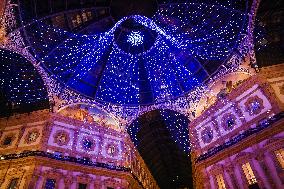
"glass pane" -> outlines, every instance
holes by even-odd
[[[55,183],[56,183],[55,179],[48,179],[46,180],[45,189],[55,189]]]
[[[258,183],[254,183],[256,184],[249,185],[249,187],[247,188],[252,189],[260,189],[260,186],[259,188]]]
[[[4,139],[3,145],[10,145],[12,141],[12,137],[8,137]]]
[[[79,188],[77,189],[86,189],[87,188],[87,184],[79,183]]]
[[[19,179],[17,178],[13,178],[11,181],[9,186],[8,189],[16,189],[17,184]]]

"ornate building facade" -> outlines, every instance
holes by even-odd
[[[114,188],[159,188],[138,152],[134,148],[132,143],[127,135],[120,132],[97,125],[86,123],[46,111],[37,111],[29,114],[24,114],[1,120],[1,140],[1,188],[11,188],[13,184],[18,188],[86,188],[103,188],[107,189]]]
[[[1,170],[1,188],[49,188],[103,188],[107,189],[114,188],[159,188],[155,180],[127,134],[109,127],[101,126],[97,123],[90,123],[64,116],[58,113],[51,113],[47,110],[42,110],[1,119],[1,146],[0,150],[1,156],[0,166]],[[284,64],[263,69],[259,74],[245,80],[224,97],[217,99],[215,103],[205,110],[194,120],[189,125],[191,144],[191,157],[194,182],[195,188],[279,188],[283,188],[284,182],[284,174],[283,170],[284,162],[284,113],[284,94],[283,90],[284,82]]]
[[[284,96],[283,90],[284,78],[283,65],[277,65],[267,68],[263,68],[260,73],[246,80],[223,98],[220,98],[216,103],[206,110],[196,119],[189,125],[191,139],[193,147],[192,154],[196,188],[272,188],[283,188],[284,184],[283,175],[283,164],[284,160],[283,156],[284,134],[283,120]]]

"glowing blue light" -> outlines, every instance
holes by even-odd
[[[227,59],[241,43],[242,39],[241,34],[246,31],[248,18],[246,0],[240,0],[244,5],[242,9],[234,4],[226,3],[216,6],[209,5],[205,3],[194,3],[168,4],[151,18],[139,15],[133,15],[124,17],[115,23],[108,31],[85,35],[71,33],[57,28],[51,27],[40,21],[35,25],[28,26],[29,32],[37,31],[35,36],[32,32],[30,41],[35,47],[35,53],[43,65],[58,79],[72,89],[101,102],[129,105],[146,104],[160,102],[166,99],[175,98],[192,90],[204,83]],[[127,22],[137,24],[141,29],[130,32],[121,30]]]
[[[143,34],[142,36],[141,32],[137,31],[132,31],[128,36],[127,42],[131,43],[132,46],[137,46],[143,44]]]
[[[190,150],[190,143],[188,127],[189,121],[185,116],[179,113],[169,110],[159,110],[161,117],[162,115],[162,120],[164,121],[165,125],[164,125],[171,134],[170,136],[172,141],[174,141],[177,146],[183,151],[187,154],[189,154]],[[138,146],[140,141],[140,140],[137,136],[138,132],[141,130],[141,126],[143,127],[144,122],[143,118],[140,117],[131,123],[131,124],[128,128],[128,132],[132,141],[134,142],[134,145]],[[151,120],[148,121],[151,122]]]

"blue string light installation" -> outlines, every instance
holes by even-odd
[[[92,148],[93,144],[92,141],[88,140],[84,140],[83,143],[83,145],[84,149],[88,150]]]
[[[189,122],[188,118],[181,114],[174,111],[168,110],[159,110],[160,113],[164,122],[166,128],[169,132],[171,134],[171,138],[174,143],[179,147],[181,151],[186,152],[184,153],[189,154],[190,150],[189,132],[188,129]],[[143,124],[147,124],[140,119],[142,118],[137,118],[128,128],[128,132],[134,145],[137,146],[139,145],[139,140],[137,136],[139,132],[143,126]]]
[[[139,15],[133,15],[125,17],[115,23],[111,29],[102,33],[91,35],[75,34],[59,29],[39,21],[26,27],[27,34],[32,34],[29,40],[34,49],[34,53],[40,61],[42,66],[51,74],[68,87],[92,99],[102,102],[123,105],[147,105],[175,98],[185,94],[199,86],[216,73],[219,67],[235,52],[245,33],[248,19],[247,13],[250,5],[244,0],[239,0],[235,2],[215,2],[201,3],[197,1],[182,3],[162,3],[155,15],[151,18]]]
[[[137,46],[143,44],[143,35],[138,31],[132,31],[128,36],[127,42],[131,43],[132,46]]]
[[[256,51],[260,51],[266,48],[268,44],[268,33],[265,28],[263,23],[262,23],[258,20],[256,20],[254,32],[254,42]]]
[[[22,56],[14,52],[8,50],[0,49],[0,87],[0,102],[2,109],[0,114],[8,116],[7,114],[15,112],[27,112],[36,110],[40,109],[44,109],[49,107],[49,102],[47,90],[44,84],[43,80],[36,69],[29,60]]]
[[[189,132],[188,130],[189,120],[183,115],[176,112],[166,111],[168,110],[164,110],[160,112],[165,121],[167,127],[171,134],[173,139],[175,142],[180,148],[182,150],[187,154],[189,154],[190,150]]]

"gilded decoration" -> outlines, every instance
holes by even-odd
[[[12,145],[13,142],[16,138],[16,133],[11,133],[4,135],[4,136],[1,142],[1,147],[4,148],[5,148]]]
[[[280,87],[279,85],[279,90],[281,95],[284,95],[284,85],[283,83]]]
[[[67,145],[70,140],[70,138],[69,133],[63,130],[58,130],[54,135],[54,142],[60,146]]]
[[[253,97],[249,97],[245,103],[246,110],[252,117],[252,115],[256,115],[260,113],[264,107],[263,103],[263,99],[259,98],[261,97],[255,96],[251,96]]]
[[[106,147],[107,151],[107,154],[111,156],[116,156],[118,153],[118,149],[116,145],[112,144],[108,144]]]
[[[8,169],[5,176],[5,179],[0,188],[9,188],[10,184],[13,179],[18,179],[14,186],[16,187],[14,188],[27,188],[25,187],[27,184],[27,180],[31,179],[29,177],[29,176],[31,172],[26,168],[23,168],[23,166],[18,164],[17,163],[18,162],[13,162],[15,163],[11,163],[10,166],[14,166],[16,167],[10,168],[9,167],[9,171]],[[16,166],[15,165],[16,163]]]
[[[53,188],[58,188],[58,184],[59,180],[63,177],[62,173],[55,168],[53,168],[51,169],[46,171],[42,173],[42,175],[44,178],[44,182],[43,182],[45,187],[46,187],[48,179],[50,179],[50,181],[54,182],[54,186],[56,186]]]
[[[210,143],[212,141],[213,137],[213,130],[208,126],[206,126],[201,132],[201,138],[204,143]]]
[[[7,32],[6,32],[4,27],[0,27],[0,44],[4,45],[7,44],[8,41]]]
[[[111,187],[118,188],[120,185],[119,181],[117,181],[113,178],[108,178],[103,181],[105,186],[108,188],[109,187]]]
[[[28,132],[25,137],[25,143],[30,144],[36,141],[37,139],[40,135],[39,129],[35,128],[29,131]]]
[[[230,113],[225,113],[227,114],[224,114],[222,118],[221,125],[224,129],[226,131],[232,130],[235,127],[236,123],[236,116],[234,114]]]

